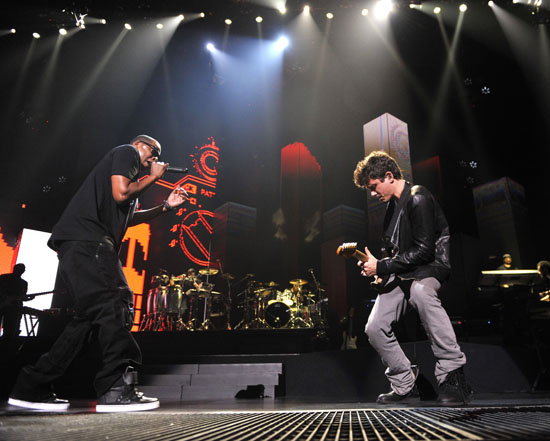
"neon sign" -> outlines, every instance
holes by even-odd
[[[171,248],[179,247],[187,258],[196,264],[202,266],[207,266],[210,259],[210,238],[213,232],[212,220],[214,216],[213,212],[208,210],[210,201],[216,194],[218,172],[217,167],[220,161],[220,150],[213,138],[209,138],[209,143],[195,148],[193,153],[189,155],[191,159],[193,172],[174,182],[162,179],[156,181],[155,184],[171,190],[179,186],[183,187],[190,196],[189,201],[177,210],[175,214],[180,220],[170,226],[168,230],[172,237],[166,245]],[[136,247],[139,243],[144,253],[144,261],[147,261],[151,229],[149,223],[145,223],[128,228],[123,241],[128,241],[128,255],[123,269],[130,287],[134,291],[135,317],[133,331],[137,331],[140,320],[141,310],[145,281],[145,270],[138,272],[135,268],[134,262]]]

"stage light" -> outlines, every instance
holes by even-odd
[[[230,19],[226,19],[225,22],[225,24],[230,25],[232,24],[232,20]]]
[[[261,16],[257,16],[259,17],[256,17],[255,21],[258,23],[260,23],[264,20],[263,19]]]
[[[364,16],[368,16],[369,11],[367,10],[369,9],[364,8],[363,10],[362,8],[361,14]]]
[[[202,12],[198,15],[202,18],[205,18],[206,14],[203,12]]]
[[[66,29],[62,28],[59,29],[59,34],[63,36],[66,35],[67,35],[67,33]]]
[[[495,6],[494,5],[494,2],[491,0],[488,2],[488,6],[491,7]]]
[[[411,9],[416,8],[422,9],[422,1],[420,0],[410,0],[409,6]]]
[[[385,19],[389,15],[393,8],[393,4],[391,0],[379,0],[375,5],[375,17],[379,19]]]
[[[284,4],[280,4],[277,9],[278,9],[281,14],[285,14],[287,11],[286,6]]]
[[[40,34],[35,32],[35,33],[32,34],[35,39],[39,39],[40,38]]]
[[[132,27],[129,23],[125,23],[124,26],[126,30],[131,30],[132,28]]]
[[[519,0],[513,0],[511,1],[515,4],[519,3]]]
[[[177,16],[178,21],[180,22],[184,20],[184,18],[185,18],[183,14],[181,14]]]
[[[441,12],[441,8],[438,6],[433,9],[434,14],[440,14]]]
[[[106,19],[101,19],[100,22],[102,24],[106,24],[107,23]]]
[[[162,30],[164,27],[165,26],[161,23],[158,23],[156,26],[157,29]]]
[[[330,12],[326,14],[327,19],[331,20],[331,19],[335,18],[334,17],[333,13]]]
[[[276,41],[274,46],[276,51],[279,52],[283,51],[289,45],[289,41],[287,37],[282,36]]]
[[[310,13],[310,7],[309,5],[305,5],[303,11],[306,13]]]
[[[213,52],[215,49],[215,47],[213,43],[209,42],[208,44],[207,42],[206,48],[209,52]]]
[[[16,32],[16,29],[14,28],[13,28],[9,31],[13,34],[17,33]]]
[[[459,11],[461,12],[465,12],[467,9],[467,5],[465,4],[461,4],[459,7]]]

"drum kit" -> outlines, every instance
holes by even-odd
[[[294,279],[289,282],[291,288],[282,290],[277,289],[279,285],[275,282],[262,283],[254,280],[249,280],[246,289],[237,295],[244,298],[238,308],[242,309],[242,320],[236,325],[234,329],[292,329],[303,328],[326,327],[326,300],[322,299],[320,295],[322,290],[318,289],[316,294],[304,288],[308,281],[301,279]]]
[[[256,281],[253,274],[248,274],[239,281],[232,283],[235,278],[231,274],[221,272],[215,268],[206,267],[198,270],[190,269],[185,273],[177,276],[171,275],[165,270],[160,270],[158,274],[152,277],[147,300],[147,312],[143,317],[139,331],[190,331],[231,330],[231,288],[238,286],[246,288],[236,295],[236,306],[242,313],[240,322],[233,328],[237,330],[263,329],[326,328],[327,300],[323,295],[323,290],[314,278],[315,288],[313,292],[305,288],[309,281],[302,279],[289,280],[290,288],[279,290],[279,284],[273,281],[265,283]],[[227,284],[227,296],[214,290],[214,284],[208,282],[211,276],[221,277]]]
[[[212,268],[200,268],[198,274],[193,270],[177,276],[171,275],[166,271],[162,270],[152,278],[147,300],[147,313],[142,320],[139,331],[187,331],[221,329],[230,329],[229,318],[229,305],[225,297],[220,292],[214,291],[214,284],[209,283],[209,277],[218,274],[218,269]],[[227,278],[232,277],[228,273],[221,276]],[[201,276],[207,276],[204,281]]]

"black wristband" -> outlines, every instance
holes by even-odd
[[[166,200],[163,201],[163,206],[166,211],[172,211],[173,209],[174,208],[170,206]]]

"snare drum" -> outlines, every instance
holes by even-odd
[[[278,300],[282,302],[288,306],[288,307],[292,307],[294,304],[295,296],[291,290],[289,289],[285,289],[282,293],[278,293],[280,294],[278,298]]]
[[[277,301],[269,305],[265,310],[265,320],[271,328],[281,328],[285,326],[289,323],[291,316],[290,308],[285,303]]]

